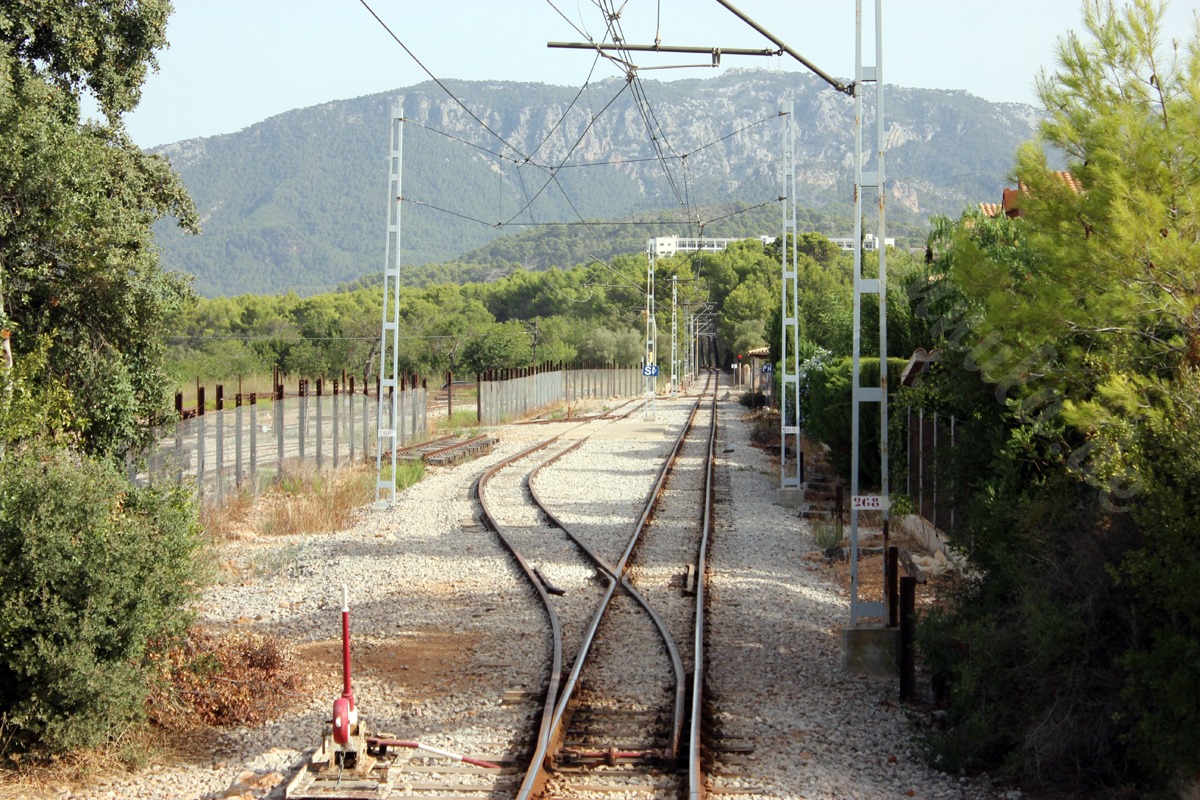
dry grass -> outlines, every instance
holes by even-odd
[[[107,776],[120,776],[143,769],[147,765],[167,758],[172,748],[172,743],[163,741],[162,732],[147,723],[130,726],[106,745],[91,749],[80,749],[63,755],[40,759],[23,759],[12,757],[0,768],[0,800],[55,800],[64,796],[63,788],[78,792],[81,785]]]
[[[319,473],[315,469],[290,473],[265,496],[263,508],[256,526],[259,533],[270,535],[287,535],[334,532],[348,526],[355,510],[371,502],[374,497],[374,471],[365,467],[352,467],[329,473]]]
[[[476,411],[472,409],[456,409],[451,417],[430,417],[431,429],[431,436],[441,436],[460,433],[474,435],[479,427]]]
[[[320,473],[313,470],[290,473],[265,496],[261,509],[256,511],[258,532],[265,535],[289,535],[327,533],[342,530],[350,525],[356,511],[374,501],[376,474],[374,466],[355,466],[340,469],[331,473]],[[398,493],[424,478],[425,466],[422,461],[405,461],[397,464],[396,489]]]
[[[212,541],[226,541],[268,535],[316,534],[337,531],[349,526],[355,511],[374,500],[375,471],[373,466],[358,465],[326,473],[307,468],[288,472],[282,480],[256,496],[246,491],[226,499],[223,504],[206,506],[201,513],[201,525]],[[419,462],[407,462],[398,468],[397,479],[398,491],[419,481],[424,475],[424,465]]]
[[[279,639],[246,631],[232,631],[217,635],[193,628],[183,642],[157,657],[154,664],[159,678],[147,702],[147,714],[156,725],[168,731],[186,731],[205,726],[254,725],[264,722],[302,696],[303,681],[292,650]]]
[[[235,495],[228,497],[221,503],[202,504],[199,515],[199,522],[206,533],[214,540],[227,540],[234,539],[247,530],[250,516],[255,506],[255,496],[249,492],[240,492]]]

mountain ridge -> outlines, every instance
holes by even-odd
[[[323,291],[382,270],[390,106],[397,99],[405,117],[401,264],[421,265],[479,256],[499,236],[537,224],[622,219],[674,209],[680,224],[660,234],[695,234],[695,208],[739,203],[749,206],[778,201],[783,130],[780,103],[789,95],[796,108],[797,205],[850,218],[853,100],[802,74],[740,69],[707,79],[638,83],[647,102],[639,102],[625,80],[610,78],[584,88],[501,81],[443,81],[471,114],[431,82],[281,113],[234,133],[185,140],[150,149],[170,159],[195,199],[205,233],[187,238],[163,222],[155,231],[165,268],[195,274],[197,291],[205,295]],[[992,103],[962,91],[887,87],[888,217],[912,228],[934,213],[957,214],[964,206],[995,197],[1009,174],[1017,145],[1033,136],[1039,112],[1019,103]],[[704,233],[722,236],[721,223],[713,223]]]

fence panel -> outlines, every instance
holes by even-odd
[[[155,480],[194,484],[203,502],[219,501],[245,490],[254,493],[292,471],[328,468],[350,463],[373,461],[378,436],[378,397],[338,391],[327,395],[319,385],[315,394],[303,383],[296,395],[286,396],[280,390],[273,398],[250,396],[248,414],[239,395],[233,407],[209,412],[200,407],[183,411],[180,421],[160,432],[156,443],[140,461],[130,459],[128,469],[131,479],[143,485]],[[425,389],[413,388],[401,393],[400,402],[410,441],[422,440],[428,430]]]
[[[954,468],[959,421],[954,418],[919,410],[909,410],[906,418],[908,430],[907,492],[912,500],[915,513],[923,517],[944,532],[952,533],[956,525],[962,522],[957,474]]]

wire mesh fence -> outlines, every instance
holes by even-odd
[[[607,367],[603,368],[556,369],[544,371],[518,370],[486,373],[478,376],[478,422],[487,425],[499,424],[528,415],[537,410],[559,403],[571,404],[581,399],[596,399],[638,396],[646,391],[645,378],[640,367]]]
[[[910,409],[906,416],[908,445],[905,484],[906,492],[912,500],[914,513],[923,517],[940,530],[951,534],[963,521],[959,494],[960,484],[955,467],[959,435],[958,429],[962,423],[954,417],[918,409]]]
[[[227,495],[248,490],[255,493],[269,483],[285,476],[289,471],[315,469],[319,471],[375,459],[380,427],[396,431],[399,447],[425,440],[428,434],[427,389],[415,384],[396,391],[395,415],[390,396],[384,395],[384,421],[380,422],[378,393],[339,392],[325,394],[320,383],[315,393],[302,381],[296,395],[286,396],[280,386],[274,396],[236,395],[232,408],[227,408],[219,392],[216,411],[205,409],[202,388],[195,409],[181,410],[181,418],[171,429],[165,430],[145,458],[129,464],[130,480],[143,484],[153,481],[193,482],[203,502],[221,502]]]
[[[398,448],[428,440],[432,416],[445,416],[470,409],[479,425],[497,425],[532,414],[558,403],[573,403],[579,400],[636,397],[647,389],[640,367],[606,367],[598,368],[493,371],[479,376],[475,386],[462,385],[456,395],[452,375],[438,395],[432,398],[424,382],[408,375],[393,396],[385,394],[381,421],[378,385],[365,392],[355,392],[352,378],[344,392],[336,380],[328,393],[323,382],[298,381],[295,394],[287,394],[279,383],[274,393],[236,394],[228,404],[219,385],[214,409],[206,408],[205,387],[196,387],[196,407],[183,409],[182,395],[176,394],[177,423],[161,431],[153,448],[141,459],[129,460],[129,479],[143,485],[155,480],[194,484],[202,503],[223,502],[226,498],[247,491],[254,493],[294,471],[335,469],[356,462],[374,461],[381,429],[395,431]]]

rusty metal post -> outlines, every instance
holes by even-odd
[[[888,627],[898,627],[898,550],[897,546],[888,546],[886,552],[887,563],[886,568],[886,583],[888,614]]]
[[[323,385],[323,378],[318,378],[316,384],[316,433],[315,437],[316,449],[316,462],[318,473],[323,469]]]
[[[913,700],[915,690],[915,633],[916,627],[915,604],[915,594],[916,578],[911,576],[906,576],[900,579],[899,595],[900,615],[899,625],[900,699],[903,703]]]
[[[258,488],[257,463],[257,438],[258,428],[257,405],[257,393],[252,392],[249,396],[250,412],[249,410],[250,420],[249,466],[252,491],[256,496]]]
[[[197,455],[197,490],[199,497],[203,499],[204,491],[205,451],[205,394],[203,386],[198,385],[197,392],[196,427]]]
[[[243,478],[243,421],[244,417],[243,406],[243,394],[239,391],[235,396],[235,484],[238,489],[242,488]]]
[[[277,383],[273,404],[273,423],[275,427],[277,454],[277,463],[276,482],[282,482],[284,471],[284,454],[285,440],[284,436],[285,408],[284,387],[282,383]]]
[[[175,404],[177,420],[175,434],[175,460],[176,484],[182,487],[183,479],[183,437],[188,426],[183,413],[183,394],[178,390],[175,394]]]
[[[224,392],[222,384],[217,384],[216,389],[216,467],[215,471],[217,500],[219,504],[223,499],[224,441]]]
[[[298,379],[298,387],[299,409],[297,417],[298,423],[298,453],[301,466],[303,465],[305,454],[305,445],[307,422],[307,381],[304,379]]]
[[[332,457],[333,467],[336,471],[339,461],[339,416],[340,388],[338,379],[333,379],[333,390],[331,423],[332,427]]]

